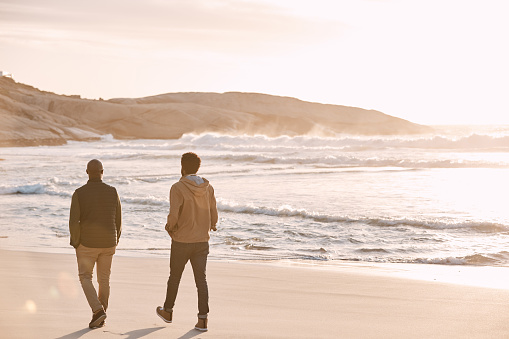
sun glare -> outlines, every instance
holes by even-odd
[[[506,177],[506,169],[492,169],[488,176],[485,169],[464,169],[459,171],[454,171],[454,176],[450,176],[447,172],[439,176],[433,184],[435,192],[437,196],[437,204],[447,204],[447,210],[455,210],[459,213],[469,213],[481,220],[496,222],[503,222],[503,220],[509,220],[509,211],[507,208],[505,200],[502,198],[509,188]],[[463,210],[466,206],[469,210]]]
[[[32,300],[27,300],[25,303],[25,310],[29,313],[33,314],[37,312],[37,307],[36,303]]]

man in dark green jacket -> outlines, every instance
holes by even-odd
[[[109,283],[111,270],[112,259],[121,234],[121,203],[117,192],[115,188],[102,182],[103,172],[103,166],[99,160],[93,159],[87,165],[87,173],[89,177],[88,183],[77,189],[72,197],[69,222],[70,236],[70,244],[76,249],[79,277],[82,287],[93,314],[89,327],[93,328],[102,327],[106,318],[106,312],[110,291]],[[98,294],[92,282],[93,269],[97,262],[97,281],[100,288]]]

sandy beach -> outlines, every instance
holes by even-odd
[[[499,281],[506,275],[507,268],[496,270],[480,267],[464,267],[429,265],[373,265],[350,263],[331,266],[284,263],[248,263],[228,261],[210,261],[208,268],[211,312],[209,316],[209,332],[201,333],[193,329],[196,318],[196,294],[190,266],[186,269],[180,288],[172,324],[163,323],[155,314],[155,307],[163,303],[168,270],[168,259],[115,256],[113,264],[111,282],[112,291],[106,327],[89,331],[88,324],[91,314],[79,284],[74,255],[1,250],[0,281],[1,301],[0,338],[507,338],[509,334],[508,310],[509,304],[509,289],[480,286],[493,280],[487,274]],[[469,282],[464,279],[474,282],[469,285],[450,282]],[[475,283],[472,277],[484,277]]]

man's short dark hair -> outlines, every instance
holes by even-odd
[[[181,163],[182,167],[187,174],[196,174],[199,169],[201,164],[201,160],[198,155],[192,152],[188,152],[188,153],[183,154],[181,158]]]

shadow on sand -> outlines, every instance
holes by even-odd
[[[178,338],[179,339],[189,339],[197,336],[204,333],[204,332],[199,331],[194,329],[192,329],[185,334]]]
[[[134,330],[129,332],[123,333],[116,333],[111,332],[109,333],[116,334],[123,336],[127,336],[122,339],[134,339],[141,338],[150,334],[154,332],[166,328],[164,327],[152,327],[154,328],[149,328]],[[56,339],[77,339],[90,331],[97,331],[97,329],[93,330],[94,329],[85,328],[83,329],[58,338]],[[190,338],[193,336],[185,336],[181,338]],[[103,331],[108,332],[110,331]]]
[[[92,330],[89,328],[85,328],[80,330],[69,334],[55,339],[75,339],[79,338],[90,331]]]
[[[152,328],[148,328],[130,331],[131,332],[122,333],[123,336],[128,336],[124,339],[132,339],[141,338],[154,332],[166,328],[164,327],[154,327]]]

